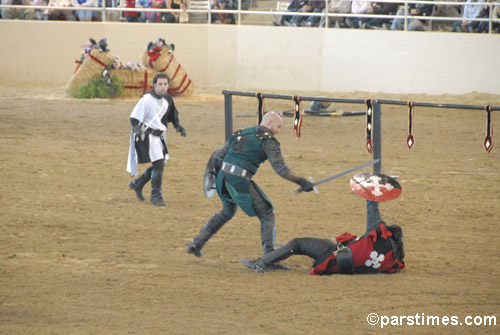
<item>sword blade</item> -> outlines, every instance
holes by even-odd
[[[380,160],[381,159],[376,159],[371,161],[352,168],[339,173],[325,178],[313,183],[313,186],[317,186],[319,185],[338,178],[347,174],[369,166],[377,164]],[[303,188],[299,188],[294,191],[295,195],[296,194],[301,192],[305,190]]]

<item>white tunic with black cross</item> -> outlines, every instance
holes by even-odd
[[[136,105],[131,113],[130,118],[134,118],[136,119],[147,128],[158,130],[165,132],[167,130],[167,126],[162,121],[170,106],[170,104],[168,100],[164,98],[158,98],[151,94],[146,93],[141,98]],[[168,153],[164,155],[164,144],[161,142],[164,141],[164,133],[161,137],[150,134],[144,136],[149,136],[149,151],[150,161],[154,162],[161,159],[169,160]],[[138,175],[138,162],[137,153],[135,147],[135,134],[132,133],[130,138],[129,157],[127,165],[127,172],[131,173],[132,177]]]

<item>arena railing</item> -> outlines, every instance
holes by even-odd
[[[284,16],[282,15],[292,16],[296,15],[309,17],[314,16],[323,17],[327,22],[332,18],[340,17],[349,18],[362,18],[403,19],[404,32],[408,30],[408,24],[411,19],[426,21],[431,23],[437,21],[443,22],[444,21],[455,22],[463,20],[462,16],[451,17],[439,16],[418,16],[409,14],[409,6],[412,4],[427,4],[437,6],[449,6],[462,7],[466,5],[475,6],[489,6],[489,12],[490,14],[488,18],[482,18],[466,19],[469,21],[488,22],[489,27],[488,32],[493,33],[492,27],[494,23],[500,24],[500,18],[492,18],[494,6],[500,6],[500,2],[476,2],[470,3],[450,1],[426,1],[408,0],[404,1],[386,0],[379,0],[375,2],[392,3],[396,3],[404,8],[404,15],[398,15],[364,14],[338,13],[328,13],[329,0],[325,0],[325,6],[326,10],[322,13],[278,11],[273,9],[258,10],[250,9],[242,9],[242,0],[233,0],[235,9],[231,10],[226,10],[207,8],[206,10],[196,9],[187,9],[188,14],[207,14],[207,24],[211,24],[211,18],[213,14],[222,13],[230,13],[235,14],[236,20],[236,24],[245,24],[242,15],[246,16]],[[101,7],[86,7],[80,10],[93,11],[101,13],[101,22],[111,21],[106,14],[118,14],[119,17],[123,17],[123,13],[128,11],[137,12],[142,12],[179,13],[183,11],[179,9],[125,8],[122,0],[121,5],[117,7],[106,7],[106,2],[102,1]],[[42,10],[49,9],[67,11],[76,11],[80,9],[73,7],[43,6],[23,6],[23,8],[29,9]],[[0,8],[19,8],[19,6],[13,5],[0,5]],[[254,3],[260,2],[265,4],[265,0],[253,0]],[[276,4],[278,2],[273,0],[267,2]],[[329,28],[329,24],[325,24],[325,28]]]

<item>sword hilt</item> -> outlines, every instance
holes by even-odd
[[[315,184],[314,185],[314,181],[311,175],[309,178],[310,182],[315,186],[313,186],[313,190],[315,194],[319,194],[319,191]]]
[[[319,194],[319,190],[318,189],[314,183],[313,179],[310,175],[309,179],[310,181],[313,185],[313,190],[315,194]],[[295,190],[294,193],[297,194],[306,190],[302,187],[300,188]]]

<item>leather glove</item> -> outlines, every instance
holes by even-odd
[[[305,192],[309,192],[313,191],[313,187],[314,187],[313,183],[304,178],[299,178],[299,179],[297,182]]]
[[[177,132],[181,133],[182,138],[183,137],[186,137],[187,136],[187,132],[185,128],[179,125],[176,129]]]
[[[142,131],[140,123],[139,125],[133,126],[132,129],[134,134],[136,134],[141,135]]]
[[[132,131],[134,134],[138,134],[140,137],[142,130],[142,125],[138,120],[134,118],[130,118],[130,122],[132,127]]]

